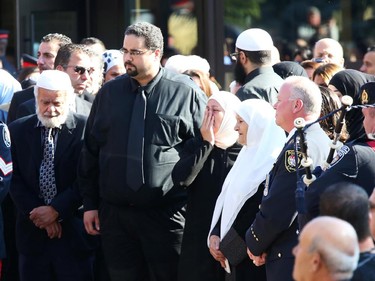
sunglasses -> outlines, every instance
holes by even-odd
[[[312,58],[311,61],[319,63],[322,63],[326,61],[322,58]]]
[[[63,68],[73,67],[73,70],[77,73],[81,75],[82,75],[87,71],[89,75],[93,73],[94,72],[94,68],[92,67],[87,68],[80,66],[70,66],[68,65]]]

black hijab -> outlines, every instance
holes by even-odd
[[[375,76],[363,73],[357,70],[351,69],[348,69],[337,72],[332,78],[329,83],[329,84],[334,86],[342,95],[350,95],[353,99],[353,104],[351,105],[356,105],[360,104],[360,87],[364,84],[368,82],[375,81]],[[363,120],[364,118],[361,109],[351,109],[346,115],[346,124],[349,135],[348,141],[363,137],[365,135],[365,131],[363,125]]]
[[[283,61],[278,63],[277,63],[272,66],[275,73],[276,73],[283,79],[285,79],[290,76],[301,76],[309,78],[305,70],[299,63],[291,61]]]

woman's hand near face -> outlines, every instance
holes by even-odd
[[[213,129],[214,117],[211,110],[208,108],[206,108],[204,117],[201,128],[200,129],[203,140],[204,140],[214,145],[215,141],[214,131]]]

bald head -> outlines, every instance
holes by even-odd
[[[316,42],[314,49],[314,59],[319,59],[323,60],[324,63],[333,63],[338,65],[342,67],[344,67],[344,58],[343,49],[340,43],[337,41],[333,39],[329,38],[323,38]]]
[[[357,265],[359,254],[359,249],[356,232],[350,224],[340,219],[331,217],[322,216],[313,220],[304,227],[299,238],[299,244],[294,248],[293,252],[296,258],[294,267],[293,276],[296,281],[319,280],[332,280],[336,281],[343,280],[350,280]]]

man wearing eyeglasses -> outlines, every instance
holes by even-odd
[[[315,44],[313,52],[313,56],[314,56],[312,60],[321,63],[333,63],[340,66],[340,67],[344,67],[344,61],[345,63],[344,57],[343,48],[339,42],[331,38],[323,38],[318,41]]]
[[[94,54],[86,45],[78,44],[68,44],[59,48],[54,64],[56,70],[63,71],[69,75],[74,92],[76,94],[70,105],[71,110],[79,114],[87,116],[89,115],[92,104],[87,97],[92,95],[85,90],[91,78],[90,75],[94,70],[94,63],[92,59]],[[27,101],[20,105],[17,114],[18,118],[25,116],[30,115],[35,113],[35,99]]]
[[[160,62],[163,52],[163,37],[159,28],[149,23],[141,22],[130,26],[126,29],[122,50],[126,74],[104,84],[94,101],[87,125],[79,169],[80,189],[84,199],[84,220],[86,229],[89,234],[101,236],[103,252],[110,276],[112,281],[133,281],[144,280],[177,281],[177,267],[183,232],[186,195],[185,190],[173,186],[171,173],[186,140],[198,135],[206,104],[206,96],[188,76],[174,73],[161,67]]]
[[[375,75],[375,45],[373,46],[372,46],[367,49],[367,53],[364,55],[363,59],[363,63],[360,69],[360,71],[364,72],[365,73]]]
[[[274,48],[271,36],[264,30],[257,28],[253,28],[244,31],[239,35],[236,41],[236,52],[230,55],[232,58],[236,60],[235,73],[235,78],[237,82],[244,81],[243,86],[237,91],[236,95],[242,100],[253,98],[263,99],[273,105],[277,102],[277,95],[283,81],[283,79],[273,71],[272,65],[272,49]]]

